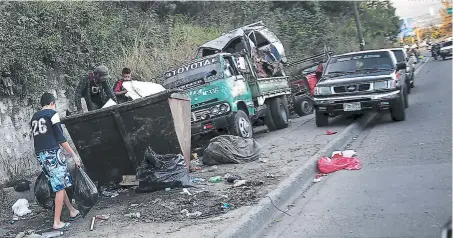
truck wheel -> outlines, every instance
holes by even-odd
[[[327,114],[320,112],[316,111],[315,114],[315,118],[317,127],[329,126],[328,125],[328,118]]]
[[[295,111],[300,117],[314,113],[313,112],[313,100],[308,96],[304,95],[304,96],[299,97],[295,100],[294,105]]]
[[[268,131],[273,131],[277,130],[277,127],[276,127],[271,115],[270,111],[269,104],[266,105],[268,106],[267,111],[264,117],[264,123],[267,127],[270,130]]]
[[[442,56],[442,59],[445,60],[447,58],[444,56]]]
[[[253,136],[253,129],[252,125],[248,116],[244,111],[240,110],[238,110],[235,114],[233,118],[232,124],[230,128],[231,130],[231,134],[245,138],[252,138]]]
[[[405,119],[405,97],[403,92],[397,100],[396,100],[394,105],[392,105],[391,110],[391,116],[394,121],[404,121]]]
[[[282,129],[287,128],[289,124],[288,119],[288,110],[283,101],[281,98],[274,98],[270,103],[270,115],[271,115],[275,125],[277,129]]]

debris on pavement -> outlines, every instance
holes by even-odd
[[[165,192],[166,190],[167,192],[171,190],[171,188],[167,187],[169,188],[165,188]]]
[[[141,164],[137,169],[137,179],[139,182],[139,186],[136,190],[136,192],[151,192],[167,188],[184,187],[188,187],[192,186],[192,182],[191,182],[184,158],[181,154],[177,154],[159,155],[154,152],[151,147],[148,147],[144,154],[144,158]]]
[[[104,221],[109,219],[110,218],[110,214],[106,214],[108,215],[96,215],[95,218],[101,220],[103,220]]]
[[[326,130],[326,134],[329,135],[333,135],[337,133],[338,132]]]
[[[276,176],[275,175],[270,173],[266,173],[265,176],[267,178],[276,178]]]
[[[267,163],[267,160],[263,159],[264,158],[259,158],[259,160],[258,161],[262,163]]]
[[[246,184],[247,180],[236,180],[234,183],[233,187],[238,187],[242,186]]]
[[[226,174],[225,176],[228,183],[233,183],[237,180],[241,180],[242,178],[242,177],[238,175],[234,175]]]
[[[188,217],[191,218],[198,217],[202,215],[202,213],[198,211],[196,211],[192,213],[191,213],[186,209],[182,209],[180,213],[184,214]]]
[[[92,221],[90,227],[90,231],[93,231],[94,227],[94,225],[96,218],[94,217],[92,217]]]
[[[193,178],[191,179],[192,183],[201,183],[207,181],[205,179],[201,178]]]
[[[360,160],[356,158],[352,157],[345,157],[339,154],[335,154],[332,158],[327,157],[323,157],[318,160],[318,168],[320,172],[326,174],[345,169],[348,170],[357,170],[361,169],[362,164]]]
[[[132,218],[140,218],[141,217],[141,213],[139,212],[135,212],[133,213],[129,213],[124,215],[124,216]]]
[[[17,200],[12,207],[14,214],[20,217],[28,214],[32,212],[29,208],[29,204],[27,199],[23,199],[23,198]]]
[[[333,152],[331,157],[334,157],[336,155],[340,155],[346,157],[354,157],[356,154],[357,153],[353,150],[347,150],[343,151],[335,151]]]
[[[217,183],[222,182],[223,178],[220,176],[216,176],[209,178],[209,179],[208,181],[212,183]]]
[[[104,190],[100,193],[104,196],[107,197],[114,198],[120,195],[119,194],[117,191],[110,191]]]
[[[45,238],[49,238],[63,236],[64,234],[64,232],[62,231],[48,231],[50,232],[45,232],[41,234],[41,237]]]
[[[328,175],[325,174],[319,173],[315,176],[315,180],[314,178],[313,182],[316,183],[320,182],[323,178],[323,177]]]
[[[239,164],[254,161],[259,159],[262,148],[253,138],[243,138],[238,136],[226,135],[222,135],[211,139],[208,146],[204,151],[202,159],[203,159],[203,164],[208,165],[225,164],[230,163]]]
[[[221,208],[224,209],[229,209],[230,208],[230,204],[228,203],[222,203],[222,204]]]
[[[179,193],[182,194],[186,194],[190,196],[192,195],[187,188],[183,188],[183,191]]]

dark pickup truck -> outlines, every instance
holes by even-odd
[[[322,77],[315,88],[314,101],[316,124],[319,127],[328,125],[328,120],[329,116],[336,116],[341,114],[362,113],[367,111],[390,112],[393,120],[398,121],[405,121],[405,110],[408,106],[408,89],[410,85],[409,79],[406,78],[406,62],[399,63],[391,50],[385,49],[383,50],[375,50],[356,52],[333,56],[327,62]]]

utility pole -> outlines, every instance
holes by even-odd
[[[358,34],[359,40],[360,48],[363,52],[365,43],[364,41],[361,29],[361,27],[359,19],[359,15],[357,3],[356,1],[353,1],[354,13],[355,21]]]

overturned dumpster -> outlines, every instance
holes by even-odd
[[[93,181],[97,181],[101,185],[111,182],[120,183],[123,175],[135,175],[137,167],[141,164],[146,148],[151,147],[157,154],[182,154],[188,167],[190,158],[190,98],[182,94],[177,90],[169,90],[121,104],[97,110],[68,116],[61,120],[67,129],[76,147],[89,176]]]

